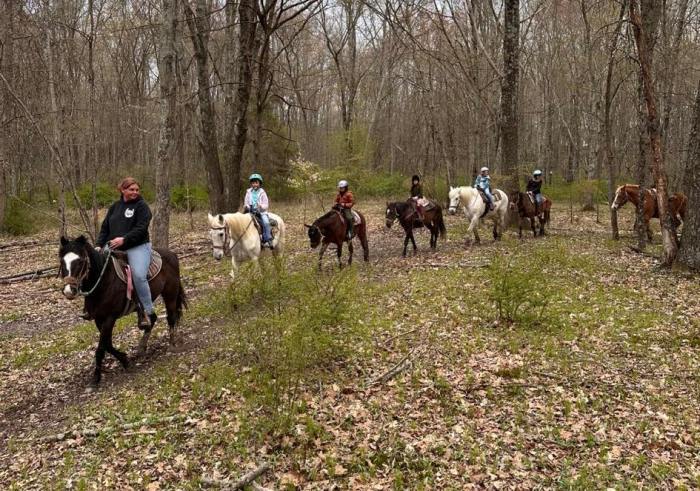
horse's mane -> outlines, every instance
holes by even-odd
[[[331,209],[323,215],[315,220],[313,224],[316,225],[320,224],[320,223],[325,221],[329,218],[335,215],[337,215],[338,212],[332,209]]]
[[[232,237],[240,237],[246,233],[250,227],[252,216],[253,215],[236,212],[237,213],[228,213],[223,215],[224,219],[229,229],[229,231]]]

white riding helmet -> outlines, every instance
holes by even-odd
[[[344,180],[340,180],[338,183],[337,187],[340,188],[347,188],[348,186],[348,181]]]
[[[538,169],[533,172],[534,177],[535,176],[542,175],[542,171]]]
[[[482,167],[480,171],[481,172],[486,172],[484,171],[488,172],[489,171],[488,167]]]

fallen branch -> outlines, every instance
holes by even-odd
[[[270,469],[269,463],[263,463],[253,470],[245,474],[237,480],[220,479],[216,479],[202,475],[201,482],[204,484],[210,486],[217,486],[229,490],[237,490],[251,484],[252,482]]]
[[[58,268],[54,266],[31,271],[25,272],[3,277],[0,277],[0,284],[6,284],[35,279],[44,277],[51,276],[57,273]]]
[[[387,382],[395,377],[402,372],[408,368],[411,364],[410,358],[413,353],[416,349],[413,349],[407,354],[396,364],[391,369],[372,381],[369,382],[366,387],[368,388],[378,384],[382,384]]]
[[[41,241],[37,240],[31,240],[33,241],[13,242],[4,244],[0,244],[0,250],[2,250],[14,247],[22,247],[26,246],[39,244]]]
[[[382,344],[387,345],[389,344],[396,339],[400,337],[405,336],[412,333],[417,331],[421,327],[416,327],[416,328],[397,334],[391,337]]]
[[[186,419],[184,415],[178,415],[149,421],[146,418],[138,422],[125,424],[117,426],[109,426],[99,429],[74,430],[45,436],[39,438],[33,441],[41,443],[53,443],[65,440],[70,438],[91,437],[95,437],[101,434],[125,431],[125,434],[132,434],[129,430],[145,427],[150,427],[165,423],[169,423],[185,419],[186,424],[192,420]]]

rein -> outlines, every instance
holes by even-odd
[[[235,242],[230,247],[222,246],[216,246],[212,244],[213,249],[222,249],[225,255],[232,255],[233,250],[246,234],[248,230],[253,223],[255,219],[251,214],[251,219],[247,226]],[[224,229],[224,244],[228,244],[230,239],[230,235],[228,229],[228,223],[222,227],[211,227],[211,230],[218,230],[222,228]]]

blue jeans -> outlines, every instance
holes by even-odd
[[[540,193],[536,194],[535,193],[535,197],[536,203],[541,205],[543,202],[543,195]]]
[[[261,218],[262,225],[263,231],[263,236],[262,238],[263,242],[268,242],[272,240],[271,233],[271,228],[269,220],[268,212],[260,212],[259,214]]]
[[[154,311],[150,288],[147,279],[147,274],[151,259],[151,251],[152,249],[150,241],[127,250],[128,260],[132,274],[132,280],[137,294],[146,315],[153,313]]]
[[[493,204],[494,200],[493,196],[491,193],[490,188],[483,188],[479,187],[484,193],[488,199],[490,205]]]

